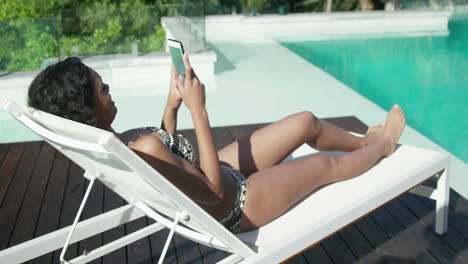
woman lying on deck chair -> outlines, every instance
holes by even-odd
[[[113,132],[134,151],[233,233],[245,232],[267,224],[279,216],[318,187],[328,184],[353,178],[365,172],[380,159],[392,154],[405,125],[406,120],[403,112],[397,105],[393,106],[387,117],[384,125],[378,125],[370,128],[364,137],[356,137],[306,111],[291,115],[277,122],[260,129],[249,136],[234,142],[218,151],[215,148],[205,103],[205,88],[191,67],[189,59],[185,54],[186,79],[184,83],[171,66],[171,80],[170,89],[160,128],[153,127],[133,129],[120,134],[114,131],[111,125],[118,111],[110,95],[109,87],[94,70],[86,66],[77,58],[69,58],[47,68],[37,76],[30,86],[28,94],[28,104],[32,107],[56,115]],[[175,134],[178,109],[183,101],[191,113],[199,148],[200,158],[195,157],[193,148],[183,136]],[[297,148],[306,142],[323,151],[343,151],[348,153],[336,157],[323,154],[318,154],[301,160],[280,164],[281,161]]]

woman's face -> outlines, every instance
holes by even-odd
[[[90,69],[94,78],[94,93],[93,104],[96,115],[97,121],[102,125],[104,129],[110,130],[112,123],[117,113],[117,109],[115,105],[109,92],[109,86],[102,82],[101,76],[97,73],[94,70]]]

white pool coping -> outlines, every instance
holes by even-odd
[[[413,36],[442,35],[448,35],[448,21],[451,15],[451,11],[400,11],[396,12],[376,11],[370,12],[350,12],[289,14],[284,16],[276,15],[263,15],[254,17],[250,16],[234,15],[207,16],[205,24],[224,28],[216,34],[208,37],[210,39],[216,38],[225,40],[229,39],[233,40],[239,37],[235,34],[231,34],[231,30],[240,30],[244,32],[248,31],[263,35],[276,40],[286,40],[291,41],[314,40],[361,37]],[[254,38],[250,40],[257,43],[263,40],[260,38]]]

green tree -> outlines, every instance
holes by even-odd
[[[130,53],[132,42],[139,42],[140,51],[147,52],[162,50],[165,39],[165,34],[159,23],[161,12],[170,13],[171,8],[165,9],[160,6],[146,6],[151,1],[137,0],[104,0],[100,1],[84,0],[80,1],[64,0],[53,0],[49,1],[35,0],[18,0],[14,1],[0,0],[0,33],[2,37],[2,48],[0,52],[0,71],[36,70],[49,58],[58,57],[60,48],[65,56],[71,55],[71,46],[78,46],[80,55],[92,55],[112,53]],[[162,4],[170,1],[156,0]],[[46,15],[52,18],[43,19]]]
[[[162,50],[165,36],[159,24],[159,9],[155,6],[147,6],[141,1],[126,1],[119,5],[113,4],[96,2],[86,8],[65,10],[60,14],[62,29],[61,45],[66,55],[71,54],[71,46],[78,46],[80,54],[87,55],[113,53],[130,53],[131,43],[136,42],[141,42],[141,51],[153,51]]]
[[[9,0],[0,0],[0,20],[17,19],[34,18],[49,17],[56,16],[59,10],[66,8],[71,8],[78,7],[80,1],[66,0],[50,0],[46,1],[42,0],[17,0],[13,1]]]
[[[44,58],[52,57],[56,57],[58,54],[56,34],[56,21],[52,18],[42,18],[40,19],[27,19],[4,21],[0,21],[0,34],[2,37],[2,49],[0,49],[0,71],[5,71],[9,72],[23,70],[33,70],[39,68]]]

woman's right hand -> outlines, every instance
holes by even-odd
[[[205,110],[205,87],[203,83],[199,80],[191,66],[187,53],[186,55],[185,53],[183,58],[186,70],[186,74],[185,82],[184,84],[182,78],[183,77],[179,76],[177,88],[181,96],[184,103],[189,109],[191,112],[199,110]]]
[[[206,177],[207,181],[207,185],[215,198],[211,204],[217,204],[218,205],[224,201],[224,181],[221,172],[218,155],[214,144],[207,112],[205,105],[205,86],[200,81],[194,72],[191,66],[187,55],[185,53],[184,58],[183,57],[186,70],[186,74],[185,83],[182,83],[182,79],[180,76],[178,83],[178,89],[186,106],[188,107],[191,113],[198,145],[200,165],[200,169]]]

